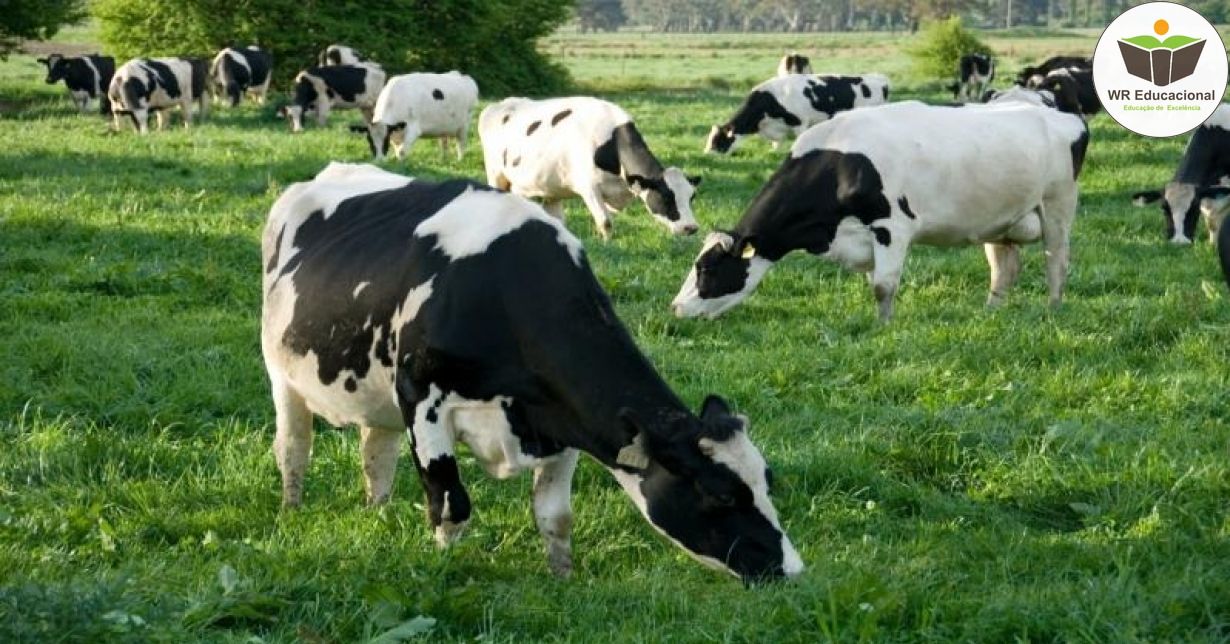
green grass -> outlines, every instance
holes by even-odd
[[[709,391],[724,394],[752,419],[752,434],[777,473],[776,504],[810,571],[796,583],[751,590],[697,565],[650,530],[604,470],[584,461],[575,484],[577,573],[569,582],[550,578],[529,508],[530,480],[492,481],[468,456],[462,462],[477,514],[463,542],[443,554],[433,547],[412,466],[403,461],[394,502],[380,511],[364,510],[356,433],[320,427],[303,511],[280,513],[278,475],[269,449],[273,415],[259,351],[259,229],[276,195],[333,159],[362,161],[367,145],[344,130],[352,114],[296,137],[262,109],[222,110],[199,128],[138,136],[108,134],[101,119],[73,114],[61,87],[46,87],[31,56],[0,64],[0,529],[0,641],[358,641],[420,614],[435,619],[432,641],[1223,641],[1230,636],[1230,430],[1226,421],[1230,304],[1208,243],[1176,249],[1163,242],[1159,212],[1129,207],[1130,192],[1160,186],[1172,172],[1184,142],[1137,138],[1101,115],[1093,121],[1067,301],[1058,313],[1046,310],[1041,250],[1029,248],[1021,283],[1004,308],[984,310],[987,269],[980,249],[914,249],[893,323],[881,326],[864,280],[811,257],[793,255],[774,269],[753,297],[718,322],[675,320],[667,309],[700,240],[669,238],[638,204],[616,218],[614,242],[601,243],[580,203],[569,204],[568,217],[624,321],[669,382],[694,405]],[[750,83],[770,75],[783,48],[811,51],[818,70],[900,72],[899,93],[942,100],[929,81],[907,77],[895,36],[860,37],[862,49],[830,36],[632,36],[552,38],[585,86],[626,106],[662,159],[706,177],[694,206],[704,227],[730,226],[783,156],[758,140],[730,159],[700,154],[707,127],[728,117]],[[476,144],[459,164],[424,142],[400,170],[420,176],[483,176]],[[1091,49],[1096,34],[992,41],[1019,60]]]

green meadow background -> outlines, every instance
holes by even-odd
[[[616,218],[614,241],[602,243],[579,201],[567,215],[624,322],[667,380],[693,405],[717,391],[751,418],[753,437],[775,470],[777,509],[809,568],[797,582],[751,589],[696,564],[652,531],[604,470],[584,460],[574,483],[576,572],[569,581],[551,578],[530,512],[530,477],[494,482],[466,452],[461,465],[477,510],[466,538],[446,553],[434,548],[412,464],[403,457],[394,501],[380,510],[364,509],[356,432],[319,426],[303,510],[280,512],[278,475],[271,453],[273,413],[259,349],[259,232],[276,195],[334,160],[364,161],[368,145],[346,129],[358,114],[337,113],[328,127],[292,136],[270,107],[220,108],[191,131],[111,134],[102,118],[75,114],[62,86],[47,86],[33,55],[15,55],[0,70],[0,642],[351,642],[418,634],[424,641],[765,642],[864,641],[1224,641],[1230,637],[1230,464],[1227,395],[1230,299],[1206,239],[1184,249],[1165,244],[1160,212],[1130,206],[1132,191],[1160,188],[1174,169],[1185,141],[1142,139],[1101,115],[1092,120],[1066,305],[1055,313],[1046,308],[1041,249],[1029,247],[1020,284],[1001,310],[983,308],[989,274],[980,248],[913,250],[892,324],[879,325],[865,280],[810,256],[791,256],[774,268],[753,298],[718,321],[675,320],[667,309],[702,239],[669,237],[638,203]],[[616,101],[633,114],[659,158],[705,177],[694,206],[703,228],[730,227],[785,154],[757,139],[732,158],[702,155],[704,137],[790,49],[809,54],[817,71],[886,73],[898,97],[943,101],[942,80],[913,77],[901,34],[773,35],[561,34],[543,43],[588,92]],[[1097,33],[1016,31],[981,34],[999,55],[997,86],[1006,85],[1019,66],[1058,53],[1091,53]],[[427,141],[389,169],[422,177],[483,176],[477,139],[459,163]],[[40,50],[92,51],[93,31],[78,27]]]

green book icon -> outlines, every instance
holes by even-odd
[[[1180,35],[1174,35],[1162,40],[1148,34],[1134,37],[1121,39],[1117,42],[1127,70],[1132,75],[1148,81],[1157,86],[1165,86],[1194,74],[1206,40]]]

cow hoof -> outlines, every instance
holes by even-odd
[[[442,549],[446,548],[459,539],[464,531],[466,524],[465,522],[456,523],[449,521],[443,521],[441,524],[435,527],[434,536],[438,547]]]
[[[570,551],[562,549],[550,549],[548,556],[548,567],[553,575],[560,578],[568,578],[572,575],[573,567],[571,555]]]

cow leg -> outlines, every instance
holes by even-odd
[[[610,214],[603,200],[599,195],[599,190],[597,186],[591,186],[586,190],[582,190],[580,196],[589,210],[598,228],[600,234],[604,240],[609,241],[611,236],[613,227]]]
[[[870,275],[870,282],[878,307],[878,315],[881,322],[888,322],[893,315],[895,294],[898,288],[906,257],[910,245],[906,233],[897,226],[893,226],[891,217],[888,222],[878,222],[873,228],[875,240],[872,245],[874,266]]]
[[[454,141],[456,150],[457,160],[460,161],[463,159],[468,140],[468,123],[458,132]]]
[[[1046,254],[1046,268],[1049,297],[1048,302],[1052,308],[1058,308],[1061,303],[1069,266],[1069,249],[1071,225],[1074,219],[1077,201],[1077,193],[1074,184],[1069,192],[1045,201],[1040,210],[1044,246]]]
[[[183,119],[185,129],[191,128],[193,117],[193,106],[191,98],[190,98],[181,104],[181,115]]]
[[[1001,304],[1015,283],[1020,272],[1020,258],[1019,245],[1008,243],[986,243],[984,248],[991,272],[991,284],[986,306],[995,307]]]
[[[547,460],[534,470],[533,503],[536,523],[545,543],[548,565],[551,572],[559,577],[569,577],[572,571],[571,540],[572,513],[571,502],[571,484],[580,452],[574,449],[567,449],[560,454]]]
[[[558,200],[547,200],[542,203],[542,205],[545,211],[550,215],[561,221],[564,221],[564,210],[562,201]]]
[[[401,439],[401,430],[393,430],[371,427],[360,427],[360,448],[362,456],[368,506],[384,505],[390,498],[395,477]]]
[[[286,508],[298,507],[302,503],[303,483],[309,462],[313,438],[312,429],[312,415],[302,397],[285,382],[275,378],[271,384],[276,417],[276,429],[273,450],[282,478],[282,505]]]
[[[160,110],[155,113],[155,117],[157,124],[157,128],[160,132],[164,130],[168,121],[170,117],[166,110]]]
[[[412,403],[402,400],[403,415],[406,419],[415,463],[427,497],[427,515],[432,526],[438,546],[446,547],[459,538],[471,513],[470,499],[461,481],[455,453],[454,435],[449,410],[442,408],[445,394],[435,387],[420,387],[416,385],[414,389],[426,392],[421,400]]]
[[[447,161],[449,142],[449,137],[445,136],[441,136],[437,138],[440,151],[440,155],[441,161]]]
[[[401,131],[401,142],[398,151],[398,157],[399,161],[409,154],[410,149],[421,135],[422,131],[416,121],[413,121],[405,123]]]

